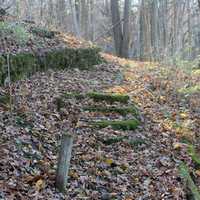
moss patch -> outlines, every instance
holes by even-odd
[[[23,25],[18,23],[14,23],[5,22],[1,21],[0,24],[0,37],[3,38],[7,38],[7,39],[11,38],[11,39],[16,41],[18,45],[25,46],[28,41],[30,37],[30,35]]]
[[[87,96],[86,95],[79,93],[71,92],[73,93],[66,93],[62,96],[67,99],[74,98],[79,99],[83,99]]]
[[[182,88],[178,90],[178,92],[183,94],[187,94],[191,95],[192,94],[199,93],[200,91],[200,85],[196,85],[191,87],[186,88]]]
[[[140,138],[136,139],[133,139],[128,141],[128,143],[131,147],[136,148],[137,148],[142,145],[147,143],[146,142],[144,139],[138,139]]]
[[[102,142],[107,145],[111,145],[116,143],[121,142],[128,137],[124,136],[117,136],[115,137],[111,137],[107,139],[104,139]]]
[[[7,106],[9,104],[10,100],[10,96],[8,95],[0,95],[0,106]]]
[[[119,102],[124,103],[128,103],[129,99],[130,99],[128,95],[112,94],[107,94],[94,92],[90,92],[90,93],[83,94],[79,93],[65,93],[63,96],[63,97],[68,98],[75,98],[80,99],[88,97],[94,100],[95,101],[107,101],[109,103]],[[122,109],[118,109],[119,112],[125,113],[133,111],[133,108],[129,108],[124,110]],[[102,108],[102,112],[106,112],[106,109]],[[110,108],[111,110],[113,109],[114,112],[114,109],[117,113],[117,109],[113,108]],[[91,112],[92,110],[94,108],[91,108]],[[89,107],[88,109],[90,109]],[[100,107],[99,109],[101,109]]]
[[[86,111],[95,112],[112,113],[118,113],[124,116],[128,114],[134,114],[132,115],[136,116],[138,115],[138,111],[137,110],[134,106],[130,107],[119,108],[115,107],[97,107],[93,106],[95,107],[88,107],[82,108]]]
[[[41,71],[45,71],[50,68],[53,69],[63,69],[77,67],[81,69],[90,69],[94,65],[98,64],[102,62],[102,60],[99,53],[99,49],[94,48],[82,49],[64,48],[66,49],[53,50],[47,51],[40,54],[28,53],[18,53],[17,55],[11,54],[10,56],[11,80],[14,81],[19,80],[25,77],[28,77],[36,72]],[[1,85],[3,84],[5,79],[7,76],[7,62],[6,55],[0,55],[0,77]]]
[[[106,94],[94,92],[90,92],[92,93],[89,93],[86,95],[96,101],[106,101],[110,103],[116,102],[127,103],[128,103],[129,99],[130,99],[128,95],[112,94]]]
[[[194,146],[193,145],[189,145],[188,148],[188,153],[192,159],[192,160],[196,166],[196,167],[200,167],[200,159],[195,150]]]
[[[55,37],[55,32],[54,31],[50,31],[44,28],[38,27],[31,27],[30,31],[34,34],[35,34],[41,37],[45,37],[51,39]]]
[[[184,164],[181,164],[179,169],[181,177],[184,179],[186,184],[187,184],[188,189],[190,190],[191,194],[189,194],[191,197],[192,195],[191,200],[193,196],[193,198],[195,200],[199,200],[200,198],[200,194],[198,188],[195,184],[190,175],[188,167]]]
[[[104,128],[110,126],[114,129],[119,130],[134,130],[138,127],[139,123],[140,122],[136,119],[130,119],[132,120],[116,121],[111,121],[107,120],[95,122],[90,123],[95,126],[100,128]]]

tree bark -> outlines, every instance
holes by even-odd
[[[74,28],[75,33],[77,37],[80,37],[81,36],[78,22],[76,11],[75,5],[75,1],[71,0],[70,1],[69,0],[71,9],[72,17]]]
[[[122,33],[122,26],[120,20],[121,22],[120,16],[119,5],[119,1],[117,0],[111,0],[111,7],[112,21],[113,27],[114,41],[116,54],[119,56],[121,56],[121,50],[122,46],[121,46],[123,38]]]
[[[124,14],[123,31],[123,38],[121,48],[122,48],[121,51],[121,56],[127,58],[129,57],[129,50],[130,34],[130,27],[129,29],[130,23],[130,12],[131,4],[131,0],[125,0],[124,10]]]

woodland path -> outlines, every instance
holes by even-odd
[[[156,64],[133,62],[119,59],[108,55],[103,55],[113,63],[96,66],[92,71],[81,71],[77,69],[61,72],[48,71],[47,73],[34,75],[30,80],[21,81],[12,86],[15,94],[15,101],[14,124],[9,121],[9,110],[2,106],[1,110],[0,139],[1,143],[0,158],[0,198],[5,199],[102,199],[136,200],[186,199],[183,185],[178,170],[180,160],[191,161],[185,152],[185,147],[177,136],[177,130],[171,126],[171,120],[176,118],[180,113],[179,103],[175,101],[174,96],[169,92],[173,91],[169,84],[159,82]],[[130,95],[131,99],[136,103],[141,113],[140,115],[142,123],[136,130],[122,131],[110,128],[98,129],[76,120],[78,118],[87,117],[88,112],[81,117],[79,110],[89,102],[80,101],[72,99],[67,101],[65,107],[58,113],[55,102],[56,98],[66,92],[79,92],[84,93],[95,90],[101,92],[112,92]],[[63,129],[73,132],[75,136],[68,187],[66,196],[56,193],[54,187],[56,160],[58,142]],[[144,142],[131,144],[126,139],[109,145],[102,142],[109,138],[123,136],[131,140],[139,140]],[[184,120],[186,116],[182,115],[180,120]],[[110,114],[106,117],[117,117]],[[123,64],[122,68],[118,63]],[[92,117],[96,117],[94,112]]]

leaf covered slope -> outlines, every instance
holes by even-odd
[[[187,192],[179,173],[180,160],[184,161],[195,175],[195,184],[200,184],[199,174],[188,153],[188,145],[184,141],[195,144],[196,139],[200,130],[199,124],[200,120],[196,110],[192,109],[181,101],[182,96],[176,94],[178,84],[174,84],[173,76],[155,63],[143,63],[120,59],[109,55],[103,56],[112,63],[95,66],[91,71],[81,71],[77,68],[59,72],[50,71],[34,75],[28,80],[20,81],[13,85],[14,105],[13,121],[10,120],[9,107],[0,105],[1,113],[0,134],[0,172],[0,196],[4,199],[22,198],[29,199],[33,198],[44,199],[123,199],[127,200],[142,199],[187,199]],[[91,99],[73,98],[66,98],[63,103],[56,101],[67,92],[74,93],[87,93],[92,91],[115,93],[128,95],[133,103],[139,107],[141,124],[136,130],[116,130],[109,126],[101,129],[90,124],[91,120],[129,120],[132,116],[132,112],[122,116],[119,112],[106,112],[88,111],[84,109],[96,105],[97,108],[107,105],[105,101],[96,102]],[[55,192],[54,186],[57,155],[59,148],[59,141],[63,131],[73,132],[75,137],[66,196]],[[122,102],[112,102],[115,107],[122,108]],[[5,89],[1,88],[1,93],[6,93]],[[185,96],[185,101],[190,101],[189,97]],[[178,70],[179,75],[186,76]],[[119,82],[118,76],[123,77]]]

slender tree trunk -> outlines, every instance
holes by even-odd
[[[89,26],[88,22],[89,16],[88,17],[89,12],[88,5],[89,5],[87,1],[85,0],[81,0],[81,28],[82,36],[86,39],[88,39],[88,34],[89,36],[88,31],[88,26]]]
[[[151,39],[151,55],[155,60],[158,55],[158,21],[157,23],[158,17],[158,4],[157,0],[152,0],[150,4],[150,13],[151,19],[150,17]]]
[[[121,51],[121,56],[127,58],[129,57],[129,47],[130,43],[129,45],[130,39],[130,12],[131,4],[131,0],[125,0],[124,11],[124,15],[123,32],[123,38],[121,48],[122,48]]]
[[[120,16],[119,5],[119,1],[117,0],[111,0],[111,12],[112,16],[113,32],[114,36],[115,50],[117,55],[120,56],[121,56],[121,46],[123,38],[122,33],[122,28]]]
[[[144,60],[146,56],[145,53],[145,30],[146,32],[145,27],[145,4],[144,0],[142,0],[140,8],[140,16],[139,23],[140,29],[139,27],[140,31],[139,29],[140,33],[140,37],[139,35],[140,39],[140,60]]]
[[[62,31],[65,31],[66,27],[67,26],[65,21],[66,17],[66,7],[65,0],[58,0],[57,3],[57,16],[58,24]]]
[[[75,1],[71,0],[70,1],[69,0],[71,9],[72,17],[74,28],[75,33],[77,37],[80,37],[81,36],[78,22],[77,17],[75,6]]]

